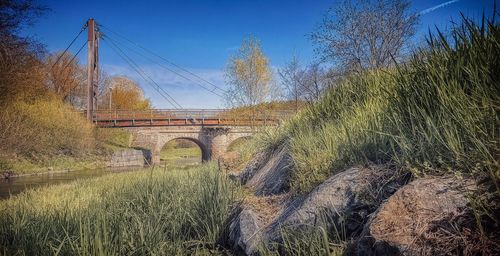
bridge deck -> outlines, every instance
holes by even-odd
[[[237,112],[225,110],[211,110],[202,109],[198,110],[151,110],[139,111],[117,110],[106,110],[94,111],[93,119],[97,126],[102,127],[132,127],[155,126],[256,126],[275,125],[280,123],[280,121],[289,116],[293,112],[289,111],[270,111],[255,113],[251,113]]]

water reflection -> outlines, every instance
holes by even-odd
[[[132,169],[107,169],[85,170],[73,171],[67,172],[47,173],[38,175],[15,177],[8,179],[0,179],[0,199],[5,199],[20,193],[25,190],[38,187],[58,184],[67,183],[74,180],[91,178],[111,174],[118,172],[137,170],[139,170],[136,168]]]
[[[127,168],[123,169],[107,169],[85,170],[74,171],[35,175],[29,176],[13,177],[9,179],[0,179],[0,199],[5,199],[20,193],[25,190],[38,187],[66,183],[79,179],[84,179],[97,177],[112,174],[117,172],[143,170],[136,168]],[[161,167],[185,169],[200,164],[200,156],[189,156],[163,161]]]

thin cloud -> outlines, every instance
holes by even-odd
[[[140,68],[173,97],[185,108],[220,108],[223,104],[223,99],[215,95],[200,87],[196,82],[190,81],[156,66],[145,65]],[[172,106],[135,72],[126,66],[114,65],[103,65],[103,69],[110,75],[124,75],[136,80],[143,89],[146,95],[152,102],[155,108],[171,108]],[[187,68],[190,72],[194,73],[216,85],[226,89],[224,75],[224,71],[219,69],[199,69]],[[201,83],[209,89],[210,85]],[[199,81],[198,79],[190,77],[195,81]]]
[[[460,0],[453,0],[451,1],[445,2],[440,4],[426,9],[420,12],[419,11],[419,15],[423,15],[427,14],[436,10],[444,7],[457,2]]]

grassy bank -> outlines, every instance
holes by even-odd
[[[179,171],[162,171],[158,170],[116,174],[94,179],[77,181],[73,183],[28,191],[13,199],[0,202],[0,252],[5,254],[50,255],[56,254],[69,255],[169,255],[205,253],[212,249],[218,233],[230,210],[230,206],[235,198],[237,189],[211,165],[205,165],[199,168]]]
[[[455,28],[449,37],[438,34],[430,38],[427,46],[414,53],[406,62],[391,69],[369,71],[352,75],[340,82],[313,106],[308,108],[281,127],[269,130],[254,141],[256,147],[262,150],[272,150],[283,144],[289,145],[294,162],[292,177],[292,190],[297,193],[308,192],[331,175],[353,165],[376,163],[389,164],[419,176],[429,174],[451,174],[476,178],[491,186],[494,191],[499,191],[498,182],[500,175],[497,158],[499,153],[498,143],[499,133],[498,124],[500,108],[500,30],[497,24],[485,22],[483,27],[465,19],[464,24]]]
[[[7,172],[14,174],[41,173],[51,170],[86,169],[98,168],[104,166],[108,155],[114,151],[128,147],[129,134],[124,131],[116,129],[97,129],[84,118],[82,114],[77,112],[71,107],[54,97],[36,100],[30,102],[18,101],[8,105],[0,111],[0,173]]]
[[[55,171],[78,170],[97,169],[106,167],[106,163],[107,159],[106,155],[90,154],[79,156],[76,157],[63,155],[46,157],[45,159],[34,159],[21,156],[13,157],[10,155],[0,157],[0,174],[6,172],[10,175],[17,175],[34,174]]]

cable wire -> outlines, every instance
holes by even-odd
[[[130,65],[132,69],[136,72],[154,89],[171,104],[174,108],[179,109],[183,109],[181,105],[171,96],[152,79],[129,57],[126,55],[124,51],[111,41],[109,41],[110,42],[109,46],[129,65]],[[108,40],[104,40],[105,38],[103,37],[103,41],[107,43],[108,41]],[[156,87],[152,85],[152,84],[156,85]]]
[[[138,47],[152,55],[156,56],[156,57],[161,59],[171,65],[193,76],[210,85],[214,87],[214,90],[208,90],[212,92],[216,89],[218,89],[226,94],[226,90],[223,89],[209,81],[198,75],[178,65],[156,53],[146,48],[139,44],[134,42],[126,37],[112,30],[108,27],[101,24],[99,24],[99,26],[118,36],[132,44]]]
[[[179,107],[182,108],[176,101],[155,82],[141,70],[137,64],[120,49],[110,44],[111,48],[129,65],[130,65],[132,69],[136,72],[154,89],[171,104],[174,108],[179,109]],[[156,87],[151,84],[155,83]],[[107,41],[103,40],[103,41],[107,43]],[[167,96],[164,95],[165,92]],[[172,103],[175,102],[176,104]],[[163,91],[164,93],[161,92]]]
[[[106,38],[110,40],[115,42],[115,43],[128,48],[130,50],[134,52],[144,58],[150,61],[171,72],[187,80],[192,82],[217,96],[222,98],[224,96],[212,90],[198,82],[191,79],[190,78],[183,75],[159,62],[154,60],[150,57],[146,56],[137,50],[129,46],[123,44],[119,44],[121,43],[115,39],[114,39],[108,35],[104,35]]]
[[[59,61],[62,57],[68,50],[78,38],[81,34],[87,27],[87,23],[86,22],[80,31],[77,35],[66,48],[63,52],[63,53],[59,55],[59,56],[52,66],[51,69],[51,71],[54,67]]]
[[[64,66],[63,70],[65,70],[76,58],[82,50],[87,44],[89,42],[85,41],[85,43],[81,46],[77,52],[68,63]]]

